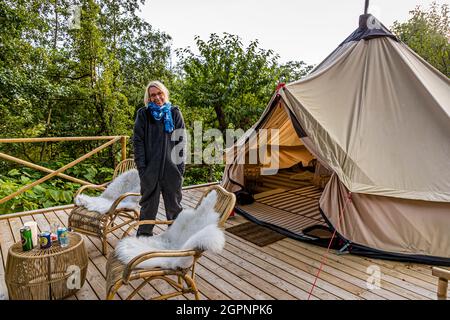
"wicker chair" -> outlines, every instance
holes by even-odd
[[[194,293],[195,299],[199,299],[199,293],[195,281],[195,269],[197,261],[202,255],[203,251],[196,249],[190,250],[177,250],[155,251],[145,253],[136,257],[127,264],[125,264],[118,259],[114,253],[110,255],[107,263],[106,290],[108,300],[112,300],[121,286],[129,284],[130,281],[141,279],[142,283],[133,290],[126,299],[132,299],[146,284],[155,279],[163,279],[174,288],[174,292],[169,293],[152,298],[152,300],[161,300],[166,299],[187,293]],[[235,205],[236,199],[234,194],[227,191],[219,185],[215,185],[208,189],[197,204],[197,208],[205,196],[212,190],[216,190],[218,194],[217,202],[214,208],[221,216],[219,222],[219,227],[223,228]],[[143,268],[138,268],[137,265],[149,259],[157,257],[186,257],[190,256],[193,258],[191,266],[185,269]],[[135,223],[125,232],[123,237],[127,236],[131,230],[142,224],[170,224],[174,221],[167,221],[149,220]]]
[[[75,207],[69,215],[68,226],[73,230],[88,235],[96,236],[102,239],[102,252],[105,256],[107,253],[107,235],[112,232],[139,219],[139,213],[137,210],[125,209],[117,209],[117,207],[121,201],[130,196],[141,196],[137,193],[126,193],[119,196],[114,202],[109,210],[105,215],[98,212],[89,210],[84,207],[75,205]],[[112,181],[121,174],[131,169],[137,168],[133,159],[125,159],[118,164],[114,171]],[[99,185],[84,185],[75,194],[74,198],[87,189],[105,190],[109,182]],[[123,221],[117,224],[116,218],[120,217]]]

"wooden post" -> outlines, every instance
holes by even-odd
[[[126,145],[127,139],[126,141],[127,137],[126,136],[122,136],[121,139],[121,159],[122,161],[126,159],[127,154]]]
[[[438,300],[445,300],[447,299],[448,281],[447,279],[442,278],[438,278],[438,287],[437,294]]]
[[[450,270],[440,268],[436,267],[432,267],[432,275],[438,277],[438,279],[437,298],[440,300],[447,300],[448,282],[450,278]]]

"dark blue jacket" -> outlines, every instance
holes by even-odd
[[[171,133],[165,132],[163,119],[157,121],[151,115],[147,107],[143,107],[138,110],[135,123],[133,136],[134,154],[135,161],[141,180],[141,187],[152,189],[158,180],[163,179],[170,182],[174,179],[181,179],[184,173],[185,167],[184,161],[176,165],[171,159],[171,155],[172,151],[178,144],[183,143],[176,148],[180,150],[179,154],[182,158],[184,152],[184,141],[183,137],[179,137],[176,142],[172,137],[175,131]],[[185,124],[180,109],[174,105],[171,110],[175,129],[185,129]]]

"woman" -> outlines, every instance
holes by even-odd
[[[184,131],[185,125],[180,109],[169,102],[169,93],[166,87],[159,81],[152,81],[147,85],[144,96],[145,107],[138,110],[135,124],[133,137],[135,161],[140,177],[142,198],[140,203],[141,207],[140,220],[155,220],[159,206],[160,192],[163,197],[167,220],[174,220],[182,210],[181,204],[182,194],[181,190],[184,171],[183,150],[182,145],[176,146],[184,140],[179,131]],[[137,234],[139,236],[153,236],[153,225],[140,225]]]

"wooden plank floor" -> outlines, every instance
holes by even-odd
[[[302,234],[302,230],[313,225],[326,225],[325,221],[321,215],[319,209],[319,200],[322,190],[314,186],[310,185],[288,190],[284,189],[273,190],[266,196],[261,196],[255,195],[256,202],[239,207],[257,219],[261,221],[276,225],[290,231],[298,234]]]
[[[206,254],[199,261],[197,272],[197,282],[203,299],[267,300],[274,299],[294,300],[307,298],[326,249],[287,238],[264,247],[260,247],[226,232],[227,245],[221,254]],[[372,259],[350,255],[337,255],[331,252],[327,255],[327,259],[310,299],[436,299],[437,278],[431,276],[431,266]],[[23,216],[0,220],[0,297],[7,294],[4,279],[7,252],[10,245],[19,240],[19,228],[25,221],[37,221],[40,230],[45,229],[53,222],[66,225],[70,209],[56,210],[49,212]],[[70,298],[80,300],[105,299],[106,258],[100,253],[101,243],[96,237],[85,237],[85,243],[89,257],[87,280],[79,292]],[[144,287],[146,288],[133,299],[146,299],[158,293],[166,293],[171,288],[164,281],[158,281]],[[366,270],[372,266],[378,267],[381,272],[381,288],[369,290],[366,282],[370,275]],[[202,188],[183,190],[183,206],[194,206],[202,193]],[[108,238],[110,251],[118,243],[122,231],[119,230]],[[124,297],[140,282],[133,282],[130,287],[121,287],[117,300]],[[227,223],[227,227],[245,222],[244,218],[237,216],[231,218]],[[164,211],[161,201],[159,214],[159,218],[163,218]],[[177,299],[194,299],[190,293]]]
[[[274,189],[279,188],[289,189],[298,188],[312,184],[309,182],[311,181],[306,181],[291,179],[292,176],[301,172],[295,172],[288,169],[280,169],[276,175],[261,175],[258,182],[256,186],[257,192],[263,192]]]

